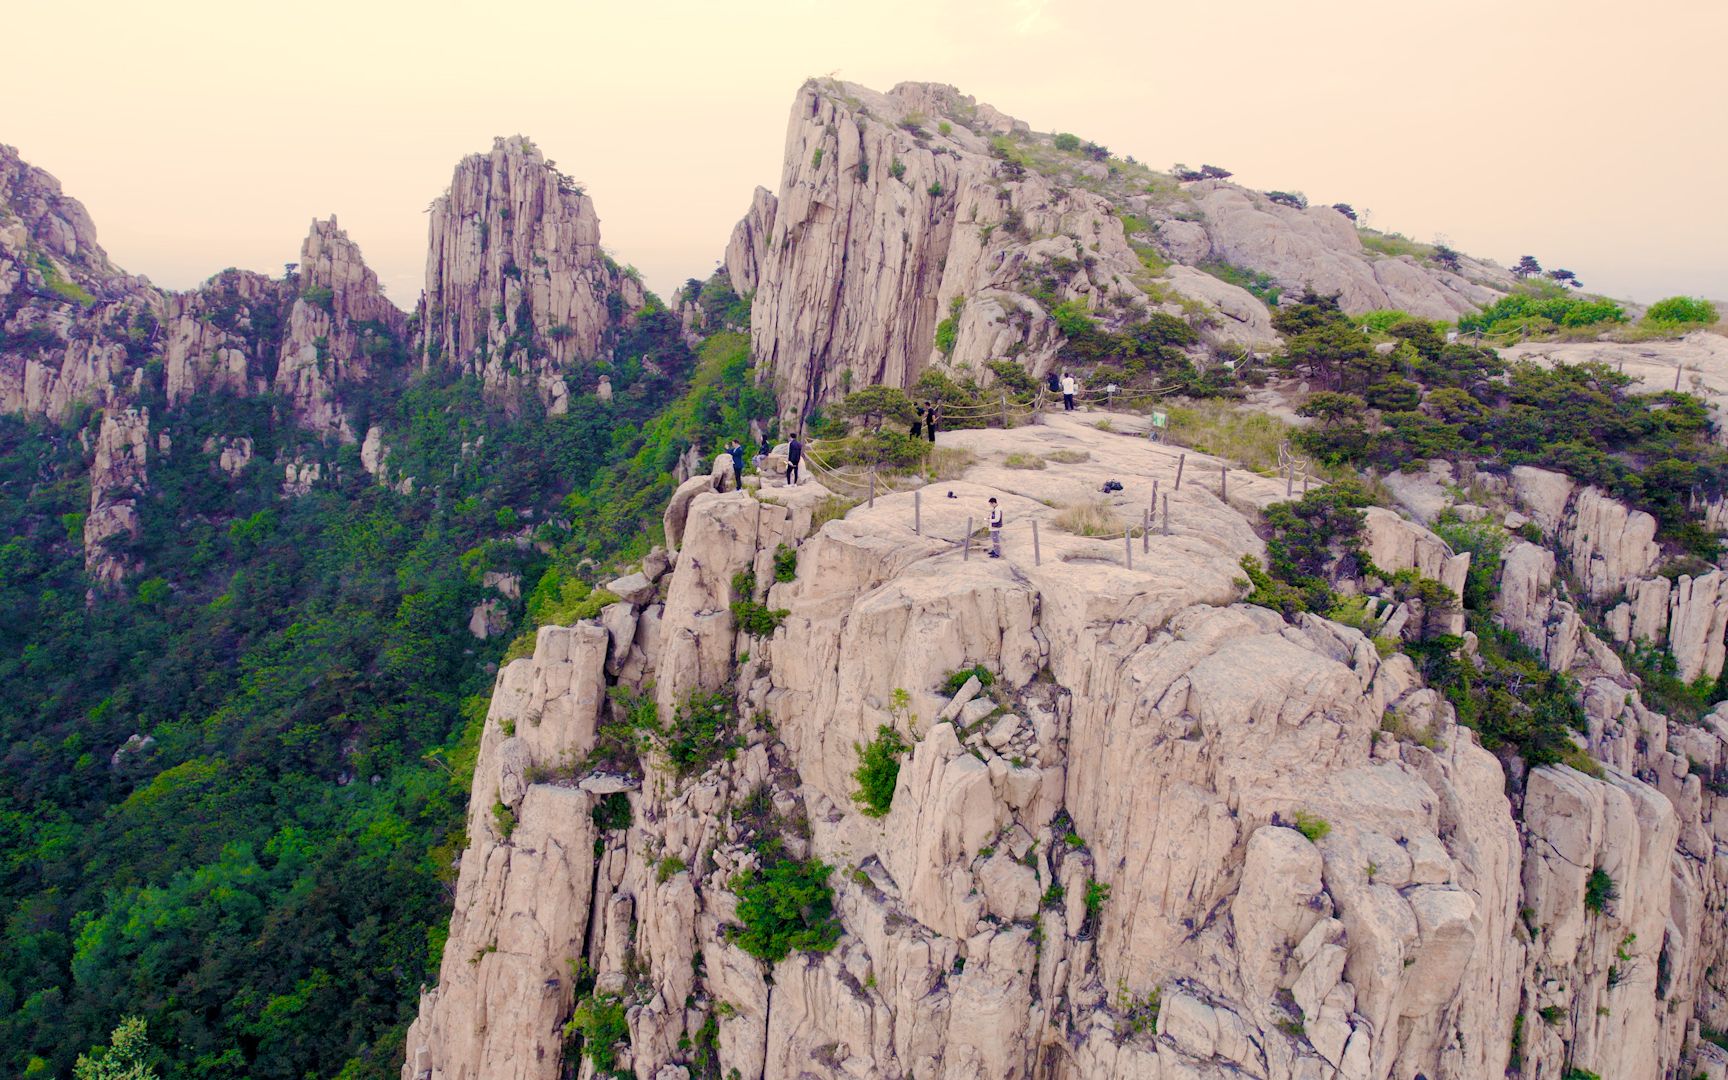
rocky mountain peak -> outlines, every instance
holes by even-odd
[[[405,333],[405,316],[384,296],[374,271],[366,265],[359,250],[333,217],[314,221],[303,245],[298,277],[299,292],[290,311],[274,379],[275,388],[290,400],[298,420],[309,429],[350,442],[357,441],[336,391],[343,383],[366,379],[374,372],[373,358],[387,354],[391,345]]]
[[[426,289],[421,306],[424,362],[449,364],[480,374],[491,392],[508,398],[529,389],[554,411],[568,407],[563,374],[572,364],[601,356],[607,329],[620,324],[645,301],[640,279],[621,268],[601,250],[598,216],[582,186],[547,160],[529,138],[514,136],[495,140],[490,153],[470,155],[458,164],[447,192],[431,203]]]
[[[63,194],[59,181],[47,172],[24,161],[15,148],[0,143],[0,296],[5,296],[22,280],[33,279],[37,288],[52,290],[55,281],[98,295],[127,285],[131,280],[114,266],[97,241],[95,224],[81,202]]]
[[[930,368],[988,383],[993,363],[1010,359],[1038,377],[1054,366],[1064,343],[1052,313],[1057,305],[1074,304],[1114,327],[1158,313],[1181,318],[1199,333],[1195,362],[1206,363],[1215,347],[1234,355],[1276,343],[1269,308],[1308,289],[1331,295],[1351,314],[1392,307],[1430,318],[1451,319],[1491,301],[1514,283],[1504,269],[1451,254],[1443,266],[1436,250],[1359,230],[1343,212],[1282,193],[1284,201],[1227,182],[1163,172],[1072,134],[1034,133],[1027,124],[944,83],[903,83],[884,94],[853,83],[814,78],[802,86],[791,109],[779,191],[759,194],[729,243],[725,260],[733,283],[745,293],[754,288],[753,351],[773,374],[787,418],[808,413],[853,385],[883,382],[907,387]]]
[[[326,219],[313,221],[302,247],[299,274],[303,288],[330,289],[333,312],[341,317],[358,320],[376,320],[401,326],[405,317],[384,295],[375,272],[365,263],[359,248],[339,226],[335,214]]]

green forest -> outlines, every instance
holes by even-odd
[[[487,571],[520,574],[525,603],[511,605],[518,630],[535,621],[539,581],[595,580],[654,541],[676,457],[695,441],[705,452],[773,413],[770,396],[756,387],[744,333],[716,333],[692,351],[672,314],[653,299],[610,344],[613,359],[571,374],[571,408],[563,415],[489,405],[474,377],[410,365],[403,343],[390,341],[382,374],[343,397],[356,430],[382,425],[393,479],[413,477],[411,494],[381,485],[361,468],[357,446],[318,443],[292,426],[275,398],[206,396],[169,409],[158,364],[146,372],[153,435],[170,433],[173,450],[152,456],[132,576],[88,605],[80,531],[89,500],[83,414],[59,426],[0,417],[0,681],[11,690],[0,710],[0,918],[0,1069],[13,1076],[64,1076],[129,1015],[145,1021],[146,1059],[166,1078],[394,1077],[420,985],[435,981],[460,851],[467,784],[493,675],[512,635],[476,640],[466,628]],[[232,479],[199,450],[208,437],[253,439],[256,458]],[[284,498],[278,454],[322,461],[325,476],[308,495]],[[592,391],[604,372],[616,393],[604,403]],[[155,741],[115,756],[134,733]]]

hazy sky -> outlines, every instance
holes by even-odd
[[[1377,226],[1505,262],[1525,253],[1576,271],[1588,287],[1641,300],[1682,292],[1728,298],[1727,6],[1723,0],[1654,0],[1637,6],[1586,0],[1331,0],[1168,4],[1150,0],[882,0],[869,4],[784,0],[634,3],[299,0],[286,4],[93,0],[73,6],[14,1],[0,9],[8,72],[0,99],[0,135],[87,205],[113,259],[167,287],[188,287],[230,264],[280,273],[314,217],[336,213],[398,303],[412,305],[423,282],[427,203],[445,188],[456,160],[502,134],[527,133],[595,198],[606,246],[663,293],[712,269],[755,184],[777,186],[788,106],[805,76],[833,74],[883,90],[901,80],[946,81],[1044,130],[1070,130],[1154,165],[1219,163],[1251,187],[1303,190],[1313,201],[1349,201]]]

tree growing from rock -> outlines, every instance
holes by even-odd
[[[1581,288],[1582,284],[1575,273],[1567,269],[1557,268],[1546,271],[1546,276],[1557,283],[1574,288]]]
[[[1352,222],[1358,221],[1358,214],[1350,204],[1341,202],[1333,204],[1332,208]]]
[[[917,417],[917,408],[905,391],[896,387],[874,385],[852,392],[835,410],[841,417],[857,420],[874,429],[891,420],[910,425]]]
[[[1511,272],[1521,280],[1542,273],[1542,268],[1538,260],[1532,255],[1522,255],[1519,260],[1512,268]]]
[[[1456,273],[1461,269],[1460,254],[1443,241],[1435,241],[1433,253],[1431,257],[1435,264],[1448,271]]]

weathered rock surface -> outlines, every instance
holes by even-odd
[[[909,385],[931,367],[990,380],[989,361],[1013,358],[1038,376],[1048,369],[1061,342],[1047,307],[1077,300],[1102,318],[1155,308],[1188,317],[1211,337],[1236,347],[1265,345],[1278,337],[1260,298],[1199,268],[1225,263],[1261,273],[1294,297],[1307,288],[1338,296],[1346,312],[1396,308],[1447,321],[1492,300],[1515,283],[1506,270],[1465,258],[1456,274],[1407,257],[1386,257],[1364,248],[1355,226],[1329,206],[1297,211],[1224,181],[1128,185],[1116,179],[1124,163],[1064,156],[1047,137],[946,85],[904,82],[885,94],[825,78],[806,82],[793,104],[778,192],[759,191],[728,243],[724,264],[740,293],[755,292],[752,320],[753,353],[773,374],[786,415],[803,414],[855,384]],[[952,345],[936,347],[936,329],[952,319]]]
[[[638,649],[666,717],[692,689],[733,694],[746,721],[737,755],[683,780],[649,766],[628,831],[606,838],[594,866],[594,901],[532,957],[581,956],[628,1010],[628,1066],[636,1076],[679,1075],[698,1043],[742,1077],[1483,1077],[1505,1072],[1518,1020],[1525,1075],[1559,1075],[1568,1065],[1641,1080],[1712,1067],[1695,1034],[1728,1011],[1704,973],[1728,945],[1715,798],[1699,781],[1728,768],[1728,718],[1685,729],[1644,708],[1607,651],[1559,607],[1552,552],[1520,541],[1506,551],[1500,617],[1584,684],[1590,751],[1607,766],[1600,780],[1558,766],[1533,771],[1515,785],[1403,656],[1384,657],[1356,630],[1240,605],[1239,556],[1263,552],[1244,512],[1282,495],[1279,483],[1246,476],[1228,506],[1198,483],[1173,493],[1171,534],[1153,536],[1129,569],[1120,544],[1057,529],[1049,495],[1120,476],[1125,520],[1174,466],[1142,444],[1060,418],[1041,428],[945,435],[980,459],[944,500],[926,500],[917,534],[909,494],[888,494],[809,535],[814,489],[686,493],[676,521],[681,545],[651,640],[641,632],[654,608],[621,601],[589,628],[595,655]],[[827,861],[845,934],[830,954],[794,954],[767,969],[725,937],[738,915],[727,882],[759,858],[748,844],[747,805],[770,807],[789,852]],[[404,1078],[469,1075],[483,1053],[491,1075],[552,1077],[561,1065],[541,1034],[557,1017],[536,1001],[507,997],[516,1045],[422,1041],[421,1031],[474,1030],[480,1007],[453,935],[444,970],[457,986],[428,993]],[[476,777],[476,806],[533,798],[527,767],[546,758],[489,724]],[[910,742],[886,817],[869,818],[853,799],[858,748],[886,724]],[[1371,526],[1376,559],[1457,581],[1466,563],[1424,529],[1392,518]],[[739,639],[728,610],[732,575],[754,569],[760,601],[787,614],[768,639]],[[1001,500],[1010,517],[1003,561],[965,558],[954,542],[988,494]],[[458,903],[509,920],[545,910],[494,881]],[[554,658],[544,629],[539,653],[502,673],[494,716],[518,709],[524,675]],[[999,461],[1033,448],[1086,448],[1090,461],[1025,472]],[[589,736],[602,705],[593,679],[587,711],[567,710],[552,728]],[[936,689],[951,672],[980,663],[996,677],[953,695]],[[781,542],[798,547],[796,580],[770,585],[772,550]],[[1593,870],[1611,877],[1616,895],[1597,911],[1584,900]],[[1420,742],[1381,731],[1388,711],[1424,734]],[[475,811],[476,850],[497,842],[491,820]],[[1163,995],[1155,1029],[1141,1010],[1154,989]],[[1029,520],[1042,520],[1041,561],[1032,560]],[[584,816],[570,835],[592,845]]]
[[[1046,276],[1058,301],[1078,299],[1097,309],[1112,295],[1146,306],[1134,277],[1145,273],[1108,199],[1081,188],[1062,185],[1032,171],[1010,169],[989,154],[993,127],[982,118],[1002,115],[949,87],[908,82],[884,95],[854,84],[812,80],[799,91],[790,118],[782,177],[765,246],[759,240],[768,203],[759,197],[727,248],[733,281],[748,280],[754,259],[757,289],[752,314],[753,354],[773,372],[784,410],[800,414],[854,384],[908,385],[933,364],[988,378],[986,361],[1014,355],[1034,373],[1047,369],[1061,341],[1047,310],[1028,294]],[[1264,308],[1247,293],[1208,277],[1203,291],[1214,299],[1229,295],[1219,322],[1247,341],[1273,338]],[[945,356],[934,344],[936,327],[944,318],[955,318],[955,347]]]
[[[1685,682],[1721,674],[1728,648],[1728,575],[1714,568],[1668,578],[1659,574],[1664,559],[1656,537],[1657,523],[1650,514],[1630,508],[1594,487],[1579,487],[1560,473],[1523,466],[1512,470],[1511,493],[1538,526],[1567,554],[1570,568],[1589,600],[1604,602],[1603,622],[1613,640],[1624,646],[1640,642],[1665,648],[1675,660],[1676,673]],[[1562,658],[1573,655],[1582,624],[1565,600],[1555,600],[1567,612],[1545,632],[1560,631],[1555,647]],[[1520,569],[1529,573],[1542,556],[1535,551],[1520,554]],[[1545,589],[1555,573],[1550,566],[1538,572]]]
[[[133,559],[117,548],[137,536],[141,527],[136,502],[147,485],[150,419],[148,409],[129,408],[104,412],[98,434],[94,459],[90,470],[91,508],[82,525],[86,571],[97,584],[113,586],[133,567]]]
[[[298,279],[301,294],[293,301],[273,385],[288,401],[303,427],[353,443],[356,438],[339,399],[341,385],[365,380],[374,374],[373,356],[383,352],[390,338],[403,335],[406,317],[384,296],[375,273],[363,262],[359,249],[332,218],[314,222],[301,250]]]
[[[528,391],[555,412],[567,409],[569,392],[563,376],[580,362],[600,357],[607,331],[643,305],[644,293],[639,278],[617,266],[601,251],[599,224],[591,199],[523,136],[496,139],[490,153],[471,155],[458,164],[448,190],[431,204],[426,286],[420,307],[424,362],[447,365],[480,375],[490,392],[505,399]]]
[[[1448,321],[1491,302],[1515,283],[1509,272],[1469,260],[1460,274],[1421,265],[1411,256],[1380,256],[1364,249],[1354,223],[1328,205],[1301,209],[1275,203],[1264,196],[1221,180],[1204,180],[1189,186],[1203,215],[1209,256],[1267,274],[1288,289],[1337,296],[1341,308],[1352,315],[1379,309],[1400,309],[1421,317]],[[1201,253],[1197,241],[1190,238],[1187,245],[1172,251],[1191,256]]]

